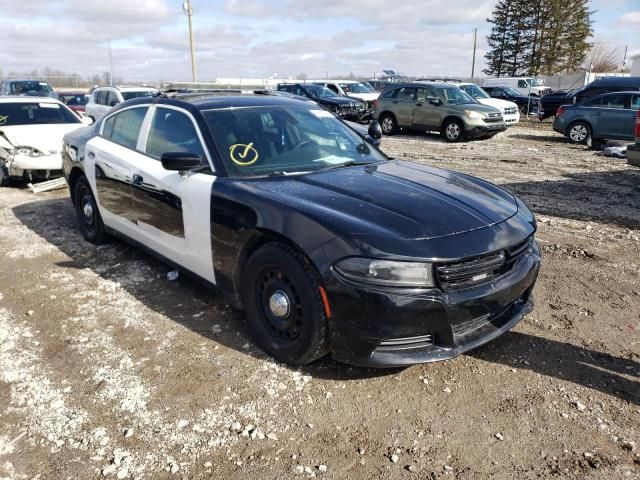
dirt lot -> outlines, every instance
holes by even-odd
[[[545,478],[608,479],[640,478],[640,170],[563,142],[548,126],[534,123],[513,128],[491,140],[450,145],[428,135],[404,135],[384,139],[383,148],[389,155],[478,175],[520,195],[536,211],[544,264],[535,290],[537,309],[509,333],[489,345],[451,361],[396,370],[355,369],[326,359],[299,370],[272,362],[252,344],[241,314],[230,309],[223,299],[186,278],[168,282],[166,265],[119,241],[97,248],[81,240],[66,191],[36,195],[21,189],[0,189],[0,479],[183,478],[381,478],[534,479]]]

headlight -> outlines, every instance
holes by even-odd
[[[485,115],[483,113],[471,110],[465,110],[464,112],[467,117],[471,119],[484,119],[485,117]]]
[[[434,287],[433,268],[432,264],[426,263],[380,260],[356,257],[353,257],[342,260],[335,265],[336,271],[348,279],[376,285],[411,287]]]
[[[16,147],[16,154],[33,157],[38,157],[44,155],[42,152],[34,148],[30,147],[23,146],[20,146]]]

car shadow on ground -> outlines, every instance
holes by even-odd
[[[55,262],[56,266],[68,269],[88,269],[105,279],[118,283],[122,289],[151,310],[160,314],[208,339],[247,355],[263,360],[268,358],[253,341],[247,329],[243,313],[232,308],[226,298],[208,286],[184,274],[180,274],[176,281],[168,281],[166,275],[174,269],[144,251],[114,237],[105,245],[95,246],[85,241],[79,231],[74,210],[69,199],[65,198],[41,200],[13,207],[13,214],[28,228],[68,256],[70,260]],[[401,369],[379,369],[355,367],[339,363],[327,356],[322,359],[300,369],[303,373],[319,378],[342,381],[356,380],[397,374]],[[131,277],[140,277],[140,270],[154,278],[152,282],[132,282]],[[142,269],[135,269],[142,264]]]
[[[75,214],[68,198],[37,201],[12,208],[13,213],[25,226],[68,256],[69,260],[55,263],[62,268],[89,269],[103,278],[119,283],[125,291],[150,309],[214,342],[259,359],[269,358],[250,340],[243,314],[232,309],[224,297],[185,275],[180,275],[178,281],[167,281],[166,274],[172,268],[137,248],[115,239],[105,246],[96,247],[84,241],[77,228]],[[471,352],[471,356],[485,361],[529,369],[538,373],[598,390],[634,403],[640,403],[639,385],[621,375],[639,376],[640,364],[629,359],[620,358],[581,347],[527,334],[510,332],[478,350]],[[355,380],[399,374],[403,369],[378,369],[347,366],[327,357],[299,369],[303,372],[317,378],[344,381]],[[141,264],[146,273],[157,280],[149,282],[130,282],[131,268]]]
[[[494,342],[469,353],[474,358],[519,369],[525,369],[536,373],[596,390],[636,405],[640,405],[640,362],[631,359],[619,357],[572,344],[518,332],[510,331]]]
[[[521,134],[510,134],[507,130],[507,136],[512,139],[524,140],[531,141],[549,143],[557,143],[562,144],[569,143],[567,139],[559,134],[555,135],[543,135]],[[586,149],[587,147],[583,147]]]
[[[540,214],[582,221],[593,221],[605,224],[614,224],[620,227],[632,229],[640,229],[640,169],[636,170],[622,170],[566,174],[559,180],[545,180],[500,184],[500,186],[522,198],[536,214]]]

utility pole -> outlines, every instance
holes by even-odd
[[[628,45],[625,45],[624,55],[623,58],[622,67],[622,71],[624,71],[625,66],[627,57]]]
[[[188,17],[189,38],[190,44],[191,61],[192,71],[192,81],[197,83],[197,71],[195,55],[195,49],[193,36],[192,19],[192,15],[193,11],[191,5],[191,0],[184,0],[183,7]]]
[[[113,60],[111,44],[110,38],[108,41],[108,45],[109,65],[110,68],[109,73],[109,85],[112,86],[114,85]]]
[[[477,38],[477,28],[474,29],[473,42],[473,53],[472,64],[471,75],[471,79],[473,82],[475,71],[475,60],[476,56]]]

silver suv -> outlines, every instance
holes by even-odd
[[[390,135],[402,128],[440,132],[447,141],[456,142],[465,139],[490,138],[507,128],[500,110],[490,106],[482,104],[453,84],[441,82],[392,83],[383,92],[377,101],[374,116],[380,123],[384,134]]]
[[[97,87],[92,92],[89,100],[85,108],[85,116],[90,117],[94,122],[100,119],[104,116],[115,106],[124,101],[135,98],[142,97],[154,96],[160,93],[157,89],[148,87],[114,87],[108,86],[106,87]]]

